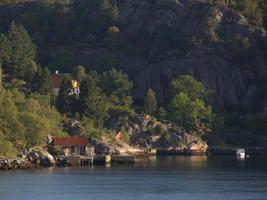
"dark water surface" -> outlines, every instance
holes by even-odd
[[[180,200],[200,200],[204,199],[215,200],[238,200],[242,199],[251,200],[267,200],[267,158],[251,158],[244,160],[239,160],[235,158],[225,157],[216,157],[212,158],[200,157],[164,157],[139,162],[135,165],[119,165],[108,167],[101,166],[77,168],[67,168],[13,171],[4,171],[0,172],[0,200],[86,200],[90,199],[95,200]]]

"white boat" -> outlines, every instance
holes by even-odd
[[[241,158],[245,158],[245,150],[243,149],[237,149],[236,152],[236,156]]]

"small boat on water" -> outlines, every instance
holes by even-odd
[[[241,158],[245,158],[245,149],[236,149],[236,156]]]

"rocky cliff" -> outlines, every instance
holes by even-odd
[[[135,96],[138,100],[142,98],[147,88],[151,87],[155,89],[159,98],[162,102],[166,99],[168,92],[168,81],[181,74],[190,74],[202,82],[213,91],[215,104],[227,110],[257,110],[259,105],[255,105],[258,89],[257,82],[267,76],[266,54],[263,49],[266,44],[266,37],[265,30],[250,25],[243,15],[224,5],[217,5],[211,4],[207,1],[193,0],[176,1],[172,0],[162,1],[163,0],[151,1],[129,1],[124,2],[121,11],[121,20],[123,28],[128,38],[135,39],[137,42],[131,45],[143,49],[143,52],[132,59],[126,60],[124,65],[127,66],[127,70],[132,72],[135,85]],[[138,38],[141,34],[146,34],[145,40]]]
[[[110,118],[107,122],[106,126],[114,130],[118,133],[122,133],[124,136],[124,138],[128,138],[128,142],[131,146],[141,148],[169,150],[169,151],[173,150],[182,152],[195,153],[205,153],[208,147],[206,143],[200,138],[191,134],[186,133],[183,129],[168,121],[163,121],[161,122],[152,117],[148,115],[136,115],[130,116],[126,114],[120,113],[113,113]]]

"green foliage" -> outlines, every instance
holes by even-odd
[[[24,112],[20,114],[20,119],[22,123],[26,128],[25,131],[27,144],[30,146],[39,145],[39,144],[43,144],[46,142],[47,136],[47,132],[49,132],[49,124],[44,119],[33,113]]]
[[[6,64],[10,62],[11,52],[11,46],[10,42],[6,36],[2,34],[0,34],[0,64],[3,65],[1,64]]]
[[[157,110],[157,99],[154,91],[150,88],[149,88],[146,94],[144,102],[144,112],[151,115],[155,114],[155,113]]]
[[[130,81],[129,80],[127,75],[122,73],[122,72],[113,68],[107,72],[103,72],[100,79],[100,86],[105,94],[107,96],[112,110],[124,111],[128,111],[130,112],[132,110],[133,100],[131,96],[132,82]]]
[[[168,107],[169,112],[168,113],[169,118],[178,125],[184,127],[188,131],[196,134],[202,136],[209,132],[211,132],[215,115],[213,114],[211,106],[205,104],[205,99],[208,93],[203,85],[195,80],[189,76],[181,76],[171,82],[171,90],[175,95],[172,97]]]
[[[36,54],[36,47],[33,43],[26,29],[21,25],[17,25],[13,22],[12,24],[9,31],[8,38],[10,42],[11,49],[10,60],[8,63],[8,66],[7,71],[11,73],[11,75],[28,80],[31,80],[34,74],[37,70],[37,65],[35,64]]]
[[[179,93],[177,92],[182,92],[186,94],[187,96],[193,100],[200,99],[205,99],[208,97],[208,93],[203,84],[193,79],[191,76],[187,75],[182,75],[172,81],[171,82],[171,94],[173,95]]]
[[[80,66],[75,67],[72,74],[74,80],[76,80],[80,83],[85,79],[86,75],[85,68],[83,66],[79,65]]]
[[[0,158],[7,157],[15,157],[17,152],[16,148],[15,148],[11,142],[7,140],[5,136],[0,131]]]
[[[70,77],[64,77],[64,79],[62,81],[58,96],[56,100],[56,105],[59,112],[64,113],[71,113],[71,106],[73,102],[73,99],[71,93],[72,87],[72,83]]]
[[[4,75],[3,85],[0,90],[0,156],[12,155],[22,148],[45,143],[47,134],[62,135],[61,115],[50,105],[55,105],[62,114],[82,121],[83,133],[89,137],[99,138],[110,131],[102,127],[105,121],[114,110],[129,117],[135,115],[131,93],[133,85],[127,75],[113,68],[119,64],[114,59],[113,55],[117,55],[115,50],[126,50],[125,55],[144,53],[152,44],[159,48],[153,48],[152,54],[160,52],[174,50],[175,55],[182,55],[193,45],[198,45],[203,38],[196,38],[199,36],[189,36],[178,33],[173,27],[170,20],[166,25],[159,26],[159,32],[153,32],[146,23],[141,23],[137,34],[133,33],[128,39],[129,31],[120,26],[119,9],[114,0],[80,0],[73,2],[66,0],[45,0],[31,5],[21,17],[21,21],[27,29],[20,25],[13,23],[6,35],[0,34],[0,65],[3,69]],[[147,91],[144,106],[144,111],[162,120],[166,119],[166,115],[178,125],[182,126],[188,131],[202,136],[211,131],[217,134],[225,130],[239,126],[246,132],[254,132],[260,134],[264,134],[266,120],[253,115],[242,116],[215,116],[208,103],[209,93],[203,85],[189,76],[181,76],[171,82],[170,101],[167,112],[162,107],[158,107],[155,93],[151,90]],[[214,0],[209,2],[220,4],[225,4],[240,11],[249,21],[251,25],[263,26],[263,17],[267,18],[267,0]],[[253,56],[253,39],[242,32],[242,34],[231,35],[226,44],[231,50],[235,61],[243,62],[245,67]],[[80,83],[81,95],[71,95],[72,84],[70,78],[64,79],[57,97],[51,95],[51,74],[47,68],[42,68],[36,64],[37,60],[42,62],[43,66],[48,66],[51,71],[59,70],[63,72],[72,72],[73,78]],[[96,53],[91,68],[100,73],[92,72],[87,76],[84,67],[78,65],[75,69],[77,58],[77,57],[89,48],[96,49],[105,49],[109,51],[102,54]],[[220,38],[212,20],[208,22],[210,38],[219,45]],[[37,45],[40,49],[38,60],[36,56],[36,48],[31,39],[27,30],[33,35]],[[21,2],[28,0],[1,0],[0,5]],[[263,85],[260,98],[265,98],[265,89]],[[156,127],[157,131],[164,134],[163,127]],[[171,142],[171,135],[165,135],[167,141]],[[154,133],[155,129],[152,125],[150,132]],[[132,48],[131,39],[137,48]],[[266,82],[263,76],[261,86]],[[228,19],[227,15],[221,20]],[[6,30],[2,26],[0,30]],[[148,54],[142,54],[143,58]],[[50,51],[43,51],[43,48]]]
[[[175,95],[171,100],[169,106],[169,117],[171,120],[184,127],[190,127],[192,124],[194,116],[194,111],[192,103],[190,99],[185,93],[181,92],[180,93]]]
[[[7,37],[1,34],[0,37],[0,62],[4,69],[12,78],[17,77],[15,78],[20,78],[26,80],[31,80],[37,70],[37,66],[35,62],[36,58],[36,48],[31,39],[26,29],[22,25],[18,25],[14,23],[12,23]]]
[[[59,135],[63,134],[61,122],[61,118],[58,112],[48,104],[41,101],[40,98],[27,98],[20,92],[16,89],[11,90],[7,90],[3,88],[0,92],[0,143],[2,144],[0,148],[0,157],[2,152],[5,156],[9,156],[15,154],[19,150],[26,147],[30,147],[34,145],[45,144],[48,134]]]
[[[132,86],[133,86],[131,81],[129,81],[128,76],[120,71],[119,71],[114,68],[113,68],[107,72],[103,72],[101,78],[101,82],[100,84],[103,91],[107,96],[111,96],[112,95],[120,97],[130,95],[131,93]]]
[[[97,85],[98,81],[98,76],[94,73],[90,73],[82,82],[80,88],[80,93],[81,111],[82,115],[88,117],[94,121],[95,126],[102,126],[105,120],[108,116],[109,105],[105,97],[102,92],[101,88]]]
[[[93,121],[88,118],[84,118],[82,122],[82,134],[85,136],[89,138],[97,139],[101,139],[102,135],[103,137],[104,132],[105,131],[99,128],[95,128],[94,123]]]
[[[51,93],[52,91],[52,79],[50,71],[49,72],[48,68],[43,68],[45,69],[40,68],[36,74],[33,80],[33,82],[32,84],[35,91],[43,95],[46,95]]]
[[[119,15],[119,11],[116,5],[115,5],[108,0],[80,0],[75,3],[74,8],[74,16],[77,22],[78,22],[76,26],[78,27],[75,29],[80,31],[78,32],[90,32],[97,35],[98,37],[102,37],[105,35],[105,31],[111,26],[115,25],[118,23]]]

